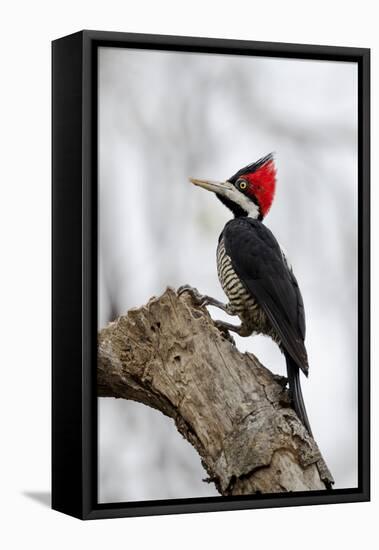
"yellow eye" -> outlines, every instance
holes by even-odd
[[[247,183],[243,180],[239,182],[239,187],[241,190],[245,190],[247,187]]]

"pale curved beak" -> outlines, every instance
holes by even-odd
[[[223,182],[218,181],[206,180],[193,178],[189,178],[189,181],[195,185],[203,188],[207,190],[225,196],[229,192],[234,190],[234,185],[227,181]]]

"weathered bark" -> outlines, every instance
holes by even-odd
[[[178,430],[197,450],[210,479],[222,495],[234,495],[312,490],[321,490],[330,486],[332,479],[316,444],[300,422],[290,404],[285,378],[273,375],[251,353],[241,353],[215,326],[206,308],[194,305],[188,293],[178,296],[174,290],[168,288],[162,296],[150,300],[147,305],[130,311],[100,331],[98,345],[98,396],[131,399],[155,408],[174,419]]]

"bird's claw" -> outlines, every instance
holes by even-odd
[[[196,288],[192,287],[189,285],[183,285],[178,288],[177,292],[178,296],[186,292],[190,295],[193,302],[195,304],[199,306],[202,306],[206,305],[206,297],[205,297],[199,293],[199,292]]]
[[[217,328],[221,333],[223,337],[234,345],[235,345],[235,340],[229,331],[224,325],[222,321],[214,321],[214,323]]]

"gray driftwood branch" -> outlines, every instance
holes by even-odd
[[[154,408],[173,419],[179,432],[195,447],[208,474],[222,495],[240,495],[258,492],[267,493],[326,489],[333,480],[315,442],[308,434],[290,405],[285,378],[274,375],[250,353],[241,353],[215,326],[206,308],[194,305],[188,293],[180,296],[169,287],[161,297],[151,299],[145,306],[131,310],[100,331],[98,343],[98,396],[103,397],[114,397],[134,400]]]

